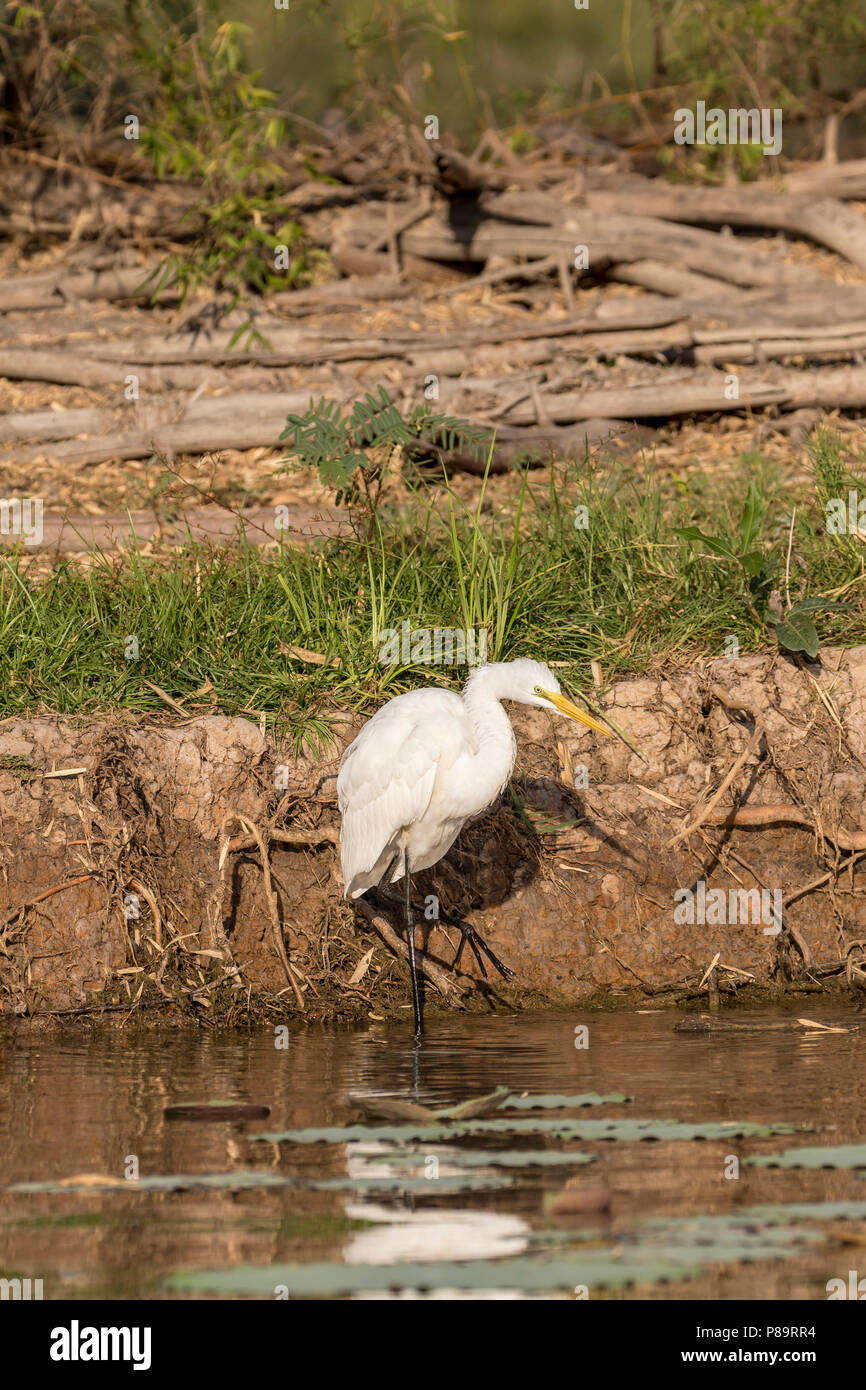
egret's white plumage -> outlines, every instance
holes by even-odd
[[[345,896],[356,898],[379,883],[392,864],[389,882],[431,866],[446,854],[467,819],[485,810],[506,786],[514,765],[517,748],[511,724],[500,702],[508,700],[569,715],[605,734],[607,730],[561,695],[559,683],[547,666],[527,658],[485,665],[472,672],[461,695],[440,688],[426,688],[398,696],[383,706],[367,723],[343,755],[337,785],[342,822],[341,854]]]

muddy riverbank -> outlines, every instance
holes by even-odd
[[[866,982],[866,903],[859,864],[866,855],[866,648],[823,651],[821,663],[799,663],[781,655],[742,658],[616,684],[601,697],[604,709],[644,755],[539,712],[512,710],[519,748],[514,795],[467,827],[444,863],[418,880],[419,893],[467,916],[518,974],[515,988],[475,980],[475,967],[464,959],[455,989],[429,990],[429,1006],[499,1009],[642,1000],[644,1007],[757,992],[859,990]],[[293,757],[247,719],[216,717],[167,721],[46,716],[0,724],[0,1006],[4,1020],[144,1017],[168,1026],[192,1017],[228,1024],[265,1018],[406,1018],[409,1000],[404,964],[341,899],[335,778],[341,751],[358,726],[347,715],[320,756]],[[423,923],[431,959],[447,965],[453,948],[435,922]]]

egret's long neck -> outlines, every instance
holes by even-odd
[[[491,800],[501,789],[511,774],[516,754],[516,743],[510,720],[499,701],[508,695],[507,686],[508,669],[506,665],[494,663],[481,668],[470,677],[463,692],[463,700],[474,734],[478,751],[479,774],[491,787]]]

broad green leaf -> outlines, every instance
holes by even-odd
[[[759,551],[748,551],[740,556],[740,561],[747,573],[752,578],[758,578],[765,566],[764,556]]]
[[[679,527],[673,528],[675,533],[692,542],[703,542],[712,553],[734,561],[739,558],[721,538],[714,536],[708,536],[697,527],[691,526],[683,528]]]
[[[795,613],[802,613],[822,610],[829,611],[850,611],[852,605],[829,600],[821,596],[816,596],[803,599],[794,604],[789,612],[788,617]]]
[[[803,613],[796,613],[792,610],[784,619],[774,623],[768,617],[767,622],[774,627],[779,644],[791,652],[804,651],[812,658],[818,655],[819,641],[813,622]]]
[[[739,528],[740,548],[743,554],[748,551],[756,537],[762,528],[765,510],[764,503],[755,481],[750,479]]]

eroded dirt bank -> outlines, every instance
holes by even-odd
[[[522,1007],[620,996],[664,1003],[758,988],[815,990],[866,985],[866,646],[798,664],[782,655],[725,660],[655,678],[618,682],[603,700],[608,713],[642,750],[645,762],[624,746],[537,711],[512,710],[519,746],[515,794],[467,827],[444,863],[417,888],[469,917],[516,972],[519,984],[485,998],[472,985],[470,960],[445,1006]],[[215,717],[164,723],[46,717],[0,724],[0,1007],[6,1020],[49,1016],[124,1019],[146,1006],[148,1019],[171,1024],[188,1015],[229,1023],[255,1017],[409,1016],[405,967],[340,898],[335,781],[339,755],[356,726],[347,720],[322,758],[291,758],[247,719]],[[450,961],[451,949],[440,930],[425,923],[432,960]]]

